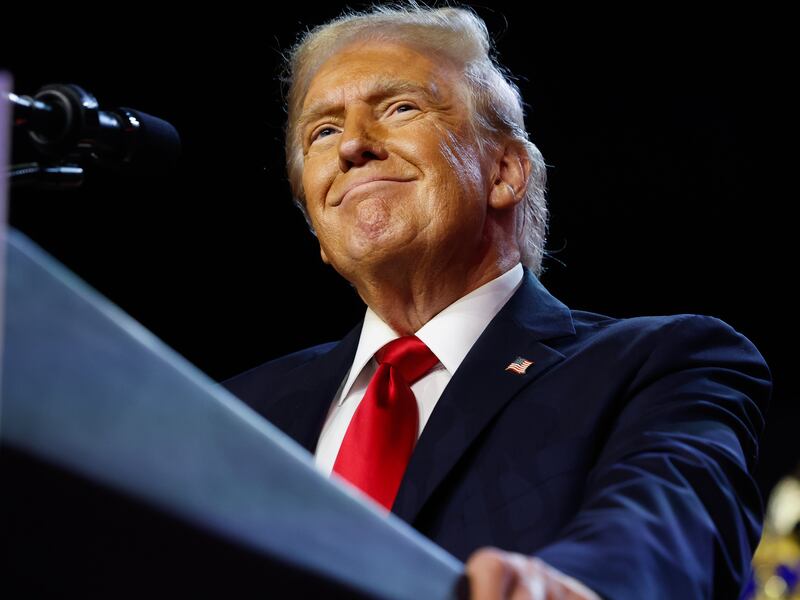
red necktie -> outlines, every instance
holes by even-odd
[[[378,367],[349,425],[335,462],[333,470],[390,510],[416,442],[419,416],[416,399],[410,386],[432,369],[439,361],[426,345],[415,336],[405,336],[388,343],[375,354]]]

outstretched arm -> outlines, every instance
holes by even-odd
[[[746,338],[715,318],[689,315],[675,320],[658,333],[660,338],[626,392],[628,400],[589,478],[581,508],[555,542],[530,557],[484,548],[473,553],[466,565],[474,599],[495,598],[596,598],[594,592],[607,599],[737,598],[749,570],[751,557],[760,535],[763,509],[759,491],[751,475],[757,460],[758,442],[771,389],[771,375],[761,355]]]

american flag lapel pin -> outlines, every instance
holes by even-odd
[[[509,371],[515,373],[519,375],[525,375],[527,368],[534,364],[534,362],[518,356],[515,360],[510,363],[505,369],[505,371]]]

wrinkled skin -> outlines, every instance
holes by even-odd
[[[454,64],[401,44],[388,42],[363,42],[347,46],[323,63],[313,79],[304,100],[300,128],[304,153],[303,186],[307,209],[320,243],[322,257],[355,286],[364,301],[400,333],[412,333],[446,306],[509,269],[520,260],[515,233],[516,205],[522,198],[530,169],[525,153],[514,144],[498,144],[481,154],[471,123],[471,109],[464,79]]]

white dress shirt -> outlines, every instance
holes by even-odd
[[[411,386],[417,401],[419,413],[419,437],[444,389],[473,345],[489,323],[519,287],[523,277],[522,265],[518,263],[514,268],[480,287],[450,305],[425,324],[415,335],[428,346],[440,362],[427,374]],[[315,458],[317,468],[326,475],[330,474],[351,419],[363,397],[377,366],[374,354],[387,343],[401,336],[388,325],[368,307],[353,363],[332,404],[318,442]]]

